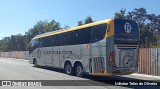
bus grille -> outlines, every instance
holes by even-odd
[[[93,68],[93,72],[96,73],[104,73],[104,65],[105,61],[104,63],[104,57],[94,57],[93,60],[93,64],[94,64]]]

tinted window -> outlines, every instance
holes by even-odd
[[[76,45],[77,43],[77,31],[73,31],[65,33],[66,35],[65,34],[66,38],[66,45]]]
[[[103,39],[105,35],[107,27],[107,24],[103,24],[95,26],[92,27],[84,28],[77,30],[68,32],[55,35],[44,37],[37,39],[32,40],[32,46],[34,45],[35,48],[40,47],[44,47],[59,46],[71,45],[84,44],[92,43],[97,42]]]
[[[55,36],[56,35],[54,35],[50,37],[50,46],[55,46],[56,41]]]
[[[31,39],[31,44],[29,48],[29,54],[32,53],[32,52],[34,49],[33,50],[35,41],[34,38],[32,41]]]
[[[55,36],[56,42],[56,46],[61,46],[65,45],[66,40],[65,39],[65,34],[63,33],[61,34],[59,34]]]
[[[34,44],[35,49],[36,48],[40,46],[39,43],[38,39],[35,39]]]
[[[32,51],[37,48],[41,46],[40,45],[39,39],[33,39],[31,42],[30,52],[31,51]]]
[[[45,47],[46,45],[45,37],[41,38],[41,47]]]
[[[41,47],[44,47],[52,45],[51,44],[51,38],[52,37],[49,36],[41,38]]]
[[[102,25],[93,26],[92,29],[92,43],[97,42],[103,39],[105,35],[107,28],[107,24],[100,24]]]
[[[78,44],[85,44],[90,43],[91,39],[91,27],[87,27],[89,28],[84,28],[80,30],[77,30],[78,42]]]
[[[34,38],[31,42],[31,47],[33,47],[35,43],[35,39]]]

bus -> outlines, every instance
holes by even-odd
[[[138,54],[140,35],[138,26],[136,22],[132,20],[126,19],[108,19],[100,21],[99,21],[79,26],[63,30],[60,30],[46,33],[38,35],[33,38],[32,39],[29,46],[29,63],[34,64],[34,66],[44,66],[57,68],[64,69],[65,73],[71,75],[80,76],[80,77],[86,74],[98,76],[107,76],[122,75],[134,73],[138,68]]]

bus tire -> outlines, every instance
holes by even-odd
[[[64,68],[66,74],[71,75],[73,74],[73,70],[72,66],[70,62],[66,62]]]
[[[34,67],[38,67],[37,60],[35,58],[33,61]]]
[[[81,63],[77,63],[75,66],[75,75],[79,77],[83,77],[84,75],[83,71],[83,67]]]

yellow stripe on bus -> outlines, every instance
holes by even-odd
[[[110,73],[91,73],[91,75],[98,76],[110,76],[123,75],[127,75],[137,72],[135,71],[131,71],[133,72],[120,73],[112,73],[114,74]]]
[[[113,19],[106,19],[108,20],[104,20],[92,23],[79,26],[67,29],[63,30],[59,30],[47,33],[46,33],[39,35],[35,36],[33,39],[41,38],[44,37],[53,35],[67,32],[76,30],[80,30],[80,29],[93,26],[106,23],[106,24],[110,23]],[[112,31],[109,33],[114,33]],[[113,28],[113,27],[112,26],[112,28]],[[108,29],[108,28],[107,27],[107,29]]]
[[[112,19],[108,20],[108,25],[106,33],[104,38],[107,38],[113,35],[114,35],[114,21],[115,20]]]

